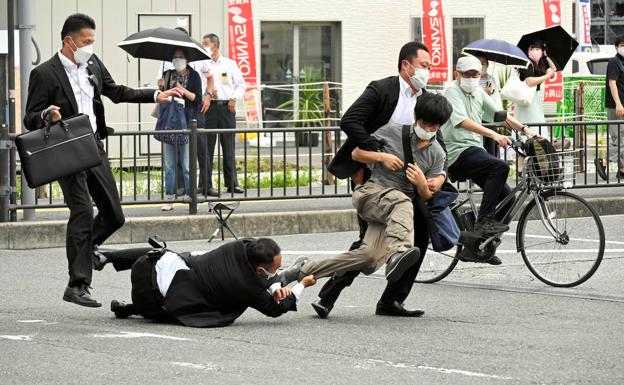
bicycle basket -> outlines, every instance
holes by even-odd
[[[575,176],[579,171],[580,159],[580,154],[581,150],[557,152],[528,156],[526,159],[526,168],[527,176],[535,182],[544,185],[561,186],[568,188],[574,186]]]

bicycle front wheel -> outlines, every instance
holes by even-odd
[[[455,256],[459,253],[461,246],[457,246],[457,250],[453,249],[443,253],[439,253],[429,249],[426,253],[420,269],[414,282],[421,283],[434,283],[443,279],[451,273],[459,261]]]
[[[602,260],[605,247],[604,229],[600,218],[592,206],[582,198],[566,191],[551,190],[540,193],[537,200],[530,201],[518,221],[517,245],[528,268],[542,282],[555,287],[573,287],[586,281],[595,273]]]

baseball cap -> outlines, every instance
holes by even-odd
[[[464,72],[473,70],[476,71],[481,71],[482,67],[481,63],[479,59],[473,56],[463,56],[458,59],[456,66],[456,70],[460,72]]]

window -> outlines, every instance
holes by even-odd
[[[451,64],[453,69],[462,51],[463,47],[472,42],[483,38],[484,34],[484,18],[453,18],[453,60]]]
[[[422,32],[422,18],[420,17],[412,17],[411,20],[411,40],[414,41],[418,42],[422,42],[423,35]]]
[[[261,24],[261,83],[268,85],[280,85],[291,84],[303,81],[304,76],[309,82],[328,81],[341,82],[341,49],[340,24],[328,22],[262,22]],[[263,112],[264,120],[277,120],[288,119],[288,113],[282,108],[275,108],[290,100],[297,100],[293,88],[286,87],[278,88],[267,87],[262,93]]]

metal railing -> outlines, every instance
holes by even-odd
[[[189,135],[189,170],[190,188],[187,195],[179,195],[173,200],[166,199],[162,155],[162,144],[153,140],[153,135],[163,131],[123,131],[112,134],[105,143],[107,153],[117,152],[110,160],[121,200],[122,205],[131,205],[169,203],[188,203],[190,215],[197,213],[197,205],[204,202],[227,201],[258,201],[278,199],[306,199],[347,197],[351,195],[349,181],[335,179],[327,170],[327,165],[346,137],[337,126],[325,127],[302,127],[235,129],[194,129],[167,131],[167,134]],[[608,181],[604,181],[596,174],[594,158],[608,158],[614,150],[621,154],[620,133],[624,121],[593,121],[589,122],[551,122],[528,125],[536,132],[538,127],[545,128],[558,151],[569,150],[579,150],[579,174],[573,188],[624,186],[624,180],[615,178],[618,166],[612,161]],[[10,212],[10,220],[16,220],[16,210],[66,207],[57,182],[38,188],[35,204],[21,204],[17,194],[20,190],[19,163],[6,165],[15,135],[0,132],[0,160],[4,161],[0,169],[4,174],[0,176],[0,209]],[[233,134],[245,137],[236,146],[236,160],[239,184],[245,191],[241,194],[227,191],[223,175],[223,158],[220,144],[215,145],[214,168],[211,176],[215,190],[220,194],[219,198],[205,195],[197,189],[199,170],[209,165],[197,163],[198,137],[218,134]],[[515,154],[502,157],[514,164],[513,169],[517,170],[518,161]],[[608,125],[614,125],[616,135],[612,137],[608,135]],[[510,178],[511,183],[518,178],[518,173],[512,171]],[[615,141],[617,146],[610,146]]]

